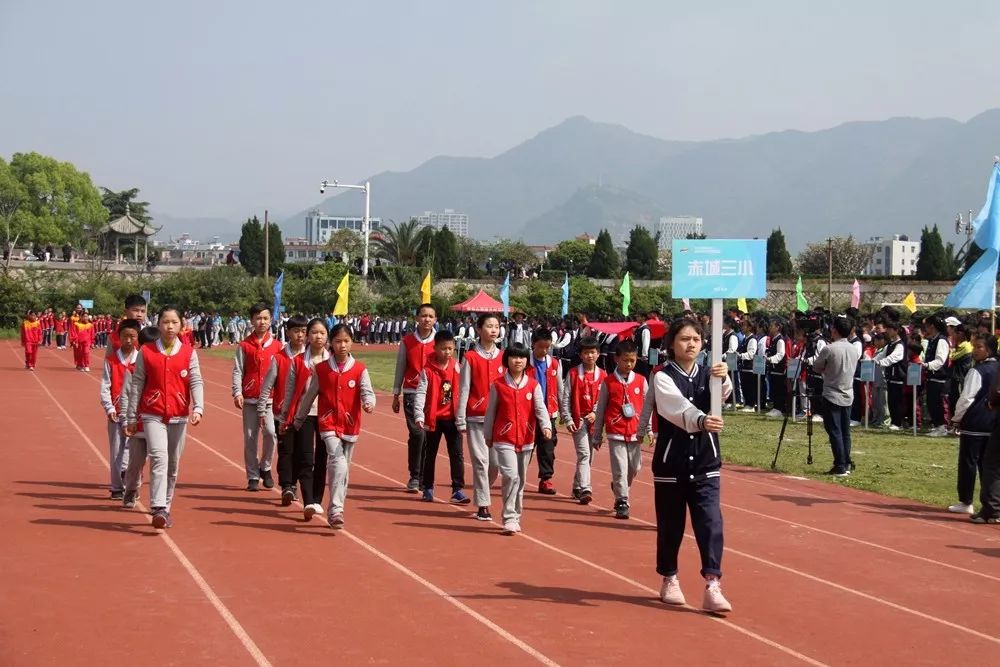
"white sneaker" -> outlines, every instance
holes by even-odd
[[[901,429],[902,428],[896,425],[890,425],[889,428],[890,431],[900,431]]]
[[[862,422],[858,421],[852,420],[849,423],[850,427],[858,427],[862,425]]]
[[[517,533],[521,532],[521,528],[518,522],[514,521],[508,521],[503,524],[502,533],[505,535],[513,535]]]
[[[91,369],[89,368],[91,367],[84,367],[83,371],[89,373]]]
[[[752,413],[756,412],[755,408],[751,407],[745,407],[739,412],[746,413]]]
[[[928,437],[943,437],[947,436],[947,430],[945,426],[939,426],[932,429],[927,433]]]
[[[782,412],[776,409],[773,409],[768,412],[766,416],[770,418],[779,418],[783,416]]]
[[[715,613],[724,613],[732,611],[732,606],[724,596],[718,579],[709,579],[706,585],[703,601],[703,609],[708,612]]]
[[[305,506],[303,511],[304,513],[304,519],[309,522],[317,513],[321,513],[323,511],[321,505],[314,503]]]
[[[967,514],[971,515],[974,514],[974,508],[972,504],[967,505],[963,503],[957,503],[952,505],[947,508],[949,512],[954,513],[963,514]]]
[[[686,604],[686,600],[679,584],[678,576],[674,575],[669,577],[664,577],[661,585],[660,594],[661,601],[667,604],[681,606]]]
[[[812,418],[813,423],[823,423],[823,417],[820,415],[814,415]]]

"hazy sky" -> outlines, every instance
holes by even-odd
[[[711,139],[787,129],[820,129],[847,121],[904,116],[968,118],[1000,103],[1000,1],[978,0],[948,3],[927,0],[714,2],[549,0],[291,2],[0,0],[0,155],[33,150],[68,160],[90,173],[96,184],[119,189],[139,186],[155,211],[181,216],[241,217],[265,208],[289,215],[319,200],[317,183],[324,178],[357,179],[385,170],[408,170],[437,154],[492,156],[575,114],[667,139]]]

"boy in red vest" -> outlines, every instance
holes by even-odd
[[[237,346],[232,377],[232,393],[235,406],[242,411],[245,467],[248,482],[247,491],[258,492],[261,479],[266,488],[273,488],[274,483],[271,471],[276,439],[273,420],[267,420],[261,429],[257,406],[266,373],[270,365],[271,357],[281,350],[280,343],[273,339],[270,332],[271,322],[270,308],[265,303],[257,303],[250,309],[251,333]],[[258,437],[263,430],[263,450],[258,460]]]
[[[296,357],[304,352],[308,321],[304,316],[298,315],[287,320],[285,327],[288,342],[281,351],[273,355],[267,370],[256,406],[260,427],[266,429],[269,421],[276,432],[281,430],[278,422],[286,391],[290,390],[287,384],[290,369]],[[282,506],[289,506],[295,499],[296,478],[293,473],[294,439],[295,435],[294,430],[285,429],[278,437],[278,472],[279,484],[282,490]]]
[[[26,319],[22,322],[21,329],[21,343],[25,351],[25,368],[28,370],[34,370],[37,357],[37,350],[42,342],[42,328],[37,313],[33,310],[28,310],[26,314]]]
[[[594,444],[596,450],[602,445],[604,433],[608,435],[612,477],[612,489],[616,498],[614,508],[617,519],[629,519],[629,489],[641,466],[641,440],[649,425],[640,423],[640,415],[646,399],[647,389],[647,379],[633,371],[638,360],[637,346],[630,338],[618,342],[615,355],[616,365],[615,371],[606,377],[601,387],[597,405]]]
[[[417,425],[427,432],[424,448],[421,483],[423,490],[423,502],[434,502],[433,492],[436,458],[442,436],[446,442],[450,465],[452,494],[450,500],[454,504],[468,504],[472,501],[464,494],[464,459],[461,437],[456,426],[456,420],[459,396],[459,375],[458,366],[454,358],[455,346],[454,335],[445,329],[436,333],[434,339],[434,352],[422,371],[415,398],[415,410]]]
[[[128,466],[128,454],[124,432],[123,392],[126,376],[133,372],[138,354],[137,343],[141,326],[138,321],[131,319],[123,319],[118,326],[117,337],[120,348],[108,352],[105,356],[100,391],[100,403],[107,417],[108,440],[109,444],[110,496],[112,500],[122,500],[124,494],[123,475]]]
[[[592,502],[591,471],[591,462],[592,438],[599,392],[606,375],[596,364],[599,354],[599,344],[595,337],[587,336],[579,340],[579,355],[582,363],[569,370],[568,381],[564,383],[561,405],[561,417],[572,435],[577,455],[577,462],[572,491],[574,497],[584,506]]]
[[[554,425],[559,412],[560,397],[563,392],[561,368],[560,361],[548,354],[552,344],[552,335],[548,329],[536,329],[531,336],[532,344],[530,361],[525,372],[538,383],[543,396],[550,423]],[[543,436],[543,429],[537,428],[535,432],[539,480],[538,493],[548,495],[555,495],[556,491],[551,480],[554,474],[556,438],[555,430],[551,428],[548,436]]]
[[[147,323],[147,302],[143,296],[136,294],[132,294],[125,297],[122,319],[131,319],[137,321],[142,327]],[[117,350],[121,344],[114,326],[112,326],[109,337],[109,344],[112,350]]]
[[[503,360],[507,373],[491,385],[484,427],[487,445],[495,450],[502,479],[503,533],[508,536],[522,531],[520,523],[523,507],[523,495],[528,467],[536,441],[536,429],[541,430],[545,439],[552,438],[552,425],[542,390],[538,383],[525,372],[531,353],[525,346],[514,342],[504,353]]]
[[[415,397],[421,374],[426,361],[434,348],[434,327],[437,321],[435,309],[431,304],[425,303],[418,308],[416,316],[417,328],[413,333],[406,335],[398,349],[393,389],[392,411],[399,414],[402,394],[402,404],[408,432],[408,458],[409,480],[406,491],[413,493],[419,492],[421,475],[422,453],[426,438],[425,433],[417,424],[415,405]]]

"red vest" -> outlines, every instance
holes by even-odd
[[[173,418],[187,417],[191,410],[189,368],[194,349],[177,340],[174,344],[181,347],[173,356],[165,354],[159,341],[153,344],[142,346],[141,351],[145,375],[145,382],[136,413],[160,416],[164,423]]]
[[[642,410],[647,388],[646,379],[633,371],[631,381],[627,385],[621,381],[616,373],[609,374],[604,381],[608,391],[608,401],[604,416],[605,431],[609,434],[614,434],[629,442],[635,440],[639,424],[639,416]],[[623,408],[624,403],[631,403],[634,413],[631,418],[624,417]]]
[[[427,378],[427,390],[424,408],[424,419],[425,427],[431,431],[436,431],[437,419],[448,420],[454,420],[457,414],[459,387],[459,376],[457,364],[454,359],[450,359],[445,369],[441,369],[431,356],[426,363],[424,371]],[[445,383],[450,385],[447,389],[450,393],[450,400],[445,400]]]
[[[406,353],[406,365],[403,376],[402,388],[415,390],[419,383],[420,375],[424,368],[428,355],[432,353],[434,348],[433,335],[428,343],[420,342],[415,333],[406,335],[402,340]]]
[[[557,413],[559,408],[558,383],[560,370],[561,370],[560,362],[555,357],[548,357],[548,362],[545,403],[547,409],[550,415]],[[532,378],[537,381],[535,366],[532,359],[530,359],[525,372]]]
[[[336,362],[332,357],[327,361],[316,366],[315,370],[319,388],[318,397],[318,422],[320,432],[332,432],[339,436],[356,436],[360,433],[361,397],[361,379],[365,369],[364,364],[356,360],[344,372],[338,372]]]
[[[286,347],[272,357],[277,366],[277,374],[271,391],[272,407],[272,412],[277,417],[280,413],[285,393],[289,370],[291,368],[293,361],[303,354],[299,353],[292,357],[289,356],[290,349]]]
[[[125,376],[127,372],[134,372],[135,368],[135,361],[122,361],[121,357],[117,349],[108,353],[105,357],[105,361],[108,366],[111,383],[110,391],[112,404],[117,407],[120,399],[124,383]]]
[[[503,377],[505,370],[502,363],[502,353],[498,350],[494,358],[488,359],[481,355],[474,347],[466,353],[464,359],[470,370],[470,389],[466,407],[466,417],[485,417],[490,386],[499,378]]]
[[[286,416],[286,425],[291,426],[294,421],[302,395],[312,374],[312,370],[306,365],[306,356],[309,352],[307,347],[306,352],[295,357],[291,362],[296,374],[296,379],[295,386],[286,388],[292,392],[292,397],[290,403],[288,414]]]
[[[569,372],[570,394],[570,412],[574,424],[579,425],[582,417],[594,411],[596,407],[601,384],[606,377],[606,373],[597,366],[592,374],[585,372],[582,365],[578,365]]]
[[[269,366],[271,358],[281,350],[280,345],[267,333],[259,344],[255,336],[252,332],[247,338],[240,342],[239,347],[243,354],[243,373],[241,393],[245,399],[255,399],[259,398],[264,376]]]
[[[520,388],[511,387],[505,377],[495,381],[493,386],[496,392],[497,401],[492,432],[492,441],[494,445],[501,442],[513,445],[519,453],[526,446],[534,444],[537,419],[534,410],[534,394],[538,385],[534,378],[528,377],[524,386]]]

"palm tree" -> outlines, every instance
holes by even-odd
[[[401,266],[416,266],[420,264],[424,256],[430,253],[433,231],[430,227],[422,226],[414,219],[401,223],[392,222],[392,226],[384,228],[380,231],[380,236],[374,238],[376,256],[380,257],[394,264]]]

